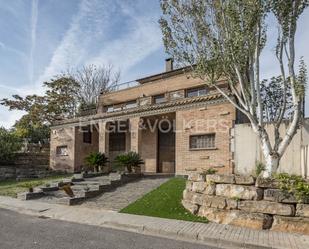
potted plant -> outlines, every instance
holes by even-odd
[[[135,152],[127,152],[129,153],[122,154],[117,156],[115,159],[116,166],[119,167],[124,168],[130,173],[134,172],[135,173],[140,173],[141,171],[141,165],[145,163],[144,162],[141,158],[139,154]]]
[[[104,166],[106,166],[107,161],[108,163],[108,158],[106,157],[104,153],[97,152],[93,152],[89,154],[85,159],[86,164],[96,172],[102,171]]]

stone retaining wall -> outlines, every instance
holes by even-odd
[[[210,221],[224,224],[228,224],[247,227],[257,229],[270,229],[276,231],[293,232],[298,233],[309,234],[309,204],[302,203],[298,203],[294,196],[285,193],[278,189],[278,184],[273,181],[268,181],[250,176],[226,175],[208,175],[201,173],[194,172],[189,174],[185,191],[184,189],[182,203],[184,207],[192,213],[200,216],[207,217]]]
[[[39,178],[49,176],[56,173],[49,169],[49,153],[17,153],[13,161],[0,164],[0,180],[9,179],[35,178]]]

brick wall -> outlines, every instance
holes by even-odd
[[[84,159],[90,152],[95,151],[99,151],[99,136],[98,131],[93,127],[92,132],[91,144],[83,142],[83,134],[78,127],[64,127],[62,128],[53,128],[51,132],[50,157],[50,167],[55,170],[59,170],[71,172],[77,171],[81,170],[81,168],[84,164],[85,166]],[[67,146],[67,155],[57,155],[57,146]]]
[[[233,171],[232,162],[232,153],[230,147],[230,131],[233,126],[233,123],[235,119],[235,109],[230,103],[221,103],[223,104],[209,105],[205,107],[179,111],[176,112],[176,174],[186,174],[187,170],[194,169],[201,171],[210,168],[215,168],[220,172],[227,172],[231,173]],[[190,150],[189,143],[190,135],[206,134],[209,133],[215,133],[215,149]]]

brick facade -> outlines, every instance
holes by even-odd
[[[230,173],[233,171],[232,162],[232,153],[230,147],[230,130],[235,119],[235,110],[229,103],[223,103],[225,104],[211,105],[204,108],[198,108],[176,112],[176,124],[177,128],[176,137],[176,173],[181,174],[185,174],[187,170],[196,170],[201,171],[210,168],[215,168],[220,172]],[[207,149],[193,150],[189,148],[189,141],[190,135],[203,134],[207,134],[210,133],[215,133],[215,149]]]
[[[100,96],[97,114],[76,119],[65,120],[52,127],[51,142],[51,167],[55,169],[64,169],[72,171],[79,171],[84,164],[84,157],[92,151],[99,151],[106,154],[112,160],[118,154],[110,149],[110,135],[108,131],[109,124],[113,122],[123,122],[128,124],[129,129],[124,136],[119,136],[123,140],[119,141],[126,144],[122,152],[134,151],[140,154],[145,163],[141,170],[145,172],[174,172],[178,174],[185,174],[194,169],[200,171],[215,167],[220,172],[233,173],[233,156],[230,144],[231,136],[230,132],[236,118],[236,109],[212,88],[207,88],[207,95],[186,96],[188,89],[205,87],[204,81],[195,79],[179,70],[173,71],[145,78],[140,80],[141,85],[127,89],[108,93]],[[153,130],[148,128],[140,130],[140,121],[149,119],[154,122],[165,118],[174,123],[175,135],[171,136],[160,136],[167,141],[159,142],[160,134],[157,128]],[[210,149],[189,149],[190,136],[208,134],[215,134],[215,147]],[[82,135],[78,131],[80,126],[86,126],[91,125],[97,128],[92,134],[92,144],[85,144],[82,140]],[[64,156],[57,155],[57,146],[67,146],[68,155]],[[157,94],[165,97],[163,102],[155,103],[154,98]],[[127,108],[126,103],[132,103],[132,99],[137,102],[135,106]],[[222,88],[226,87],[224,81],[219,81],[218,86]],[[110,106],[114,106],[111,112]]]

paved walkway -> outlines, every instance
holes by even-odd
[[[158,187],[163,183],[170,179],[166,177],[150,177],[148,176],[136,181],[128,183],[122,186],[118,187],[112,191],[104,193],[97,197],[89,199],[82,203],[80,206],[85,207],[100,209],[104,209],[108,210],[119,211],[130,204],[134,202],[138,199],[145,195],[145,194]]]
[[[7,197],[0,197],[0,207],[25,214],[44,217],[97,226],[113,228],[144,234],[181,240],[204,244],[221,248],[233,248],[276,249],[309,249],[309,236],[278,232],[253,230],[241,227],[211,223],[206,224],[150,217],[125,214],[100,209],[96,209],[77,206],[66,206],[35,201],[23,201]]]

